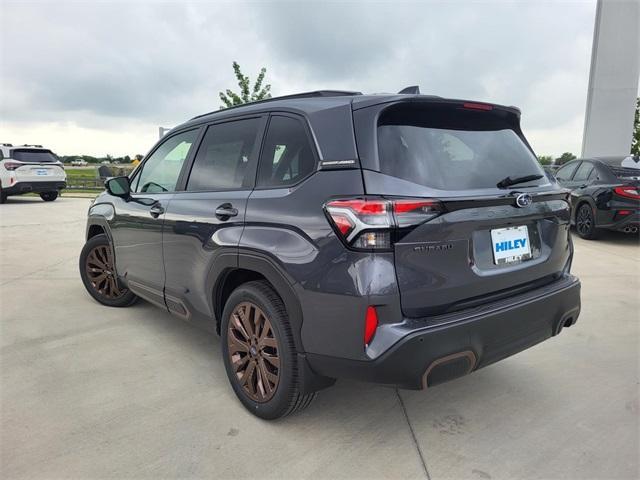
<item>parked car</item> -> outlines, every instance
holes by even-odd
[[[586,239],[595,239],[601,229],[615,230],[627,233],[638,234],[640,223],[640,158],[636,156],[614,156],[606,157],[577,159],[566,164],[555,173],[556,179],[563,186],[571,189],[571,202],[573,206],[572,222],[579,236]]]
[[[469,373],[543,341],[575,323],[580,311],[580,281],[570,273],[573,250],[569,231],[570,211],[567,192],[544,175],[520,128],[518,108],[413,94],[362,95],[355,92],[320,91],[257,102],[195,117],[161,139],[131,176],[111,178],[88,212],[86,243],[79,258],[80,275],[89,294],[104,305],[125,307],[142,297],[181,318],[217,331],[222,337],[222,356],[231,386],[244,406],[258,417],[273,419],[307,406],[317,391],[332,384],[336,378],[350,378],[415,389],[425,388]]]
[[[71,165],[74,166],[83,167],[88,165],[88,162],[84,160],[80,159],[76,159],[76,160],[71,161]]]
[[[19,195],[32,192],[38,193],[44,201],[54,201],[58,196],[60,191],[66,187],[66,175],[63,164],[51,150],[44,148],[40,145],[28,145],[14,146],[9,143],[1,143],[0,148],[0,203],[5,203],[8,196]]]

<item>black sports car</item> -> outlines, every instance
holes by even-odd
[[[579,236],[586,239],[593,239],[597,237],[599,229],[607,229],[637,234],[640,226],[640,156],[618,156],[576,159],[562,166],[555,174],[557,181],[563,186],[572,190],[571,197],[573,210],[572,221]]]

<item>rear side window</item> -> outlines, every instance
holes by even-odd
[[[47,150],[19,149],[14,149],[11,154],[11,157],[15,160],[23,162],[36,163],[48,163],[57,162],[58,158],[51,151]]]
[[[498,182],[508,176],[512,178],[530,175],[543,175],[540,180],[519,184],[518,187],[545,184],[547,180],[535,157],[521,138],[510,126],[508,122],[492,112],[470,112],[450,107],[446,109],[420,106],[394,106],[381,114],[377,129],[380,172],[428,187],[444,190],[495,188]]]
[[[315,157],[306,130],[302,121],[294,118],[281,116],[272,116],[270,121],[261,156],[258,176],[257,187],[283,187],[293,185],[311,173],[315,167]]]
[[[573,178],[574,181],[586,181],[589,177],[593,170],[593,164],[585,161],[581,163],[576,172]]]
[[[187,184],[187,191],[211,191],[237,189],[242,187],[246,176],[251,155],[255,145],[261,119],[255,118],[214,125],[209,126],[197,153]]]
[[[577,162],[565,166],[558,170],[558,171],[555,176],[559,180],[570,180],[575,170],[578,165],[578,162]]]

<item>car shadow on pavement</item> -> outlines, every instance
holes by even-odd
[[[456,403],[461,410],[471,409],[479,402],[490,406],[496,397],[508,396],[518,388],[517,381],[527,378],[531,381],[541,374],[533,368],[529,369],[525,365],[508,362],[503,362],[472,374],[426,390],[417,391],[407,390],[397,390],[393,387],[348,380],[338,380],[334,386],[321,391],[308,409],[270,424],[275,425],[301,425],[312,420],[317,428],[324,425],[330,430],[358,419],[368,424],[371,418],[389,415],[389,411],[395,411],[396,420],[404,422],[398,394],[406,400],[410,416],[414,415],[418,418],[446,415]],[[220,336],[178,319],[165,312],[156,312],[157,308],[143,301],[129,310],[135,316],[137,311],[149,311],[136,320],[154,336],[164,336],[164,343],[171,343],[175,351],[191,358],[199,370],[204,369],[216,390],[223,389],[236,405],[238,415],[246,413],[236,398],[228,382],[222,358]],[[544,388],[539,388],[537,392],[538,398],[544,400]],[[544,381],[540,379],[540,385],[544,385]]]

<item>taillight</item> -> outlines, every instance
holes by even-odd
[[[614,188],[614,193],[622,197],[630,198],[635,199],[640,199],[640,192],[637,186],[619,186]]]
[[[24,164],[17,162],[8,161],[4,163],[4,166],[6,170],[12,171],[18,168]]]
[[[381,250],[390,249],[399,229],[403,229],[421,224],[439,215],[442,211],[442,205],[438,200],[428,199],[389,199],[366,197],[362,198],[332,200],[325,205],[325,209],[330,220],[340,238],[351,248],[362,250]]]

